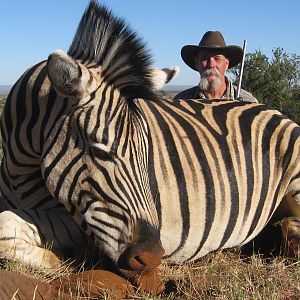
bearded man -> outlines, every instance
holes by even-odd
[[[183,91],[176,95],[173,99],[223,99],[245,101],[254,102],[258,102],[251,93],[241,89],[239,97],[237,100],[237,87],[233,85],[229,78],[224,74],[227,70],[237,65],[241,62],[243,55],[243,50],[239,46],[233,45],[226,46],[225,40],[219,31],[208,31],[203,36],[198,46],[196,45],[186,45],[181,50],[181,56],[184,62],[192,69],[200,73],[200,77],[201,77],[199,85]]]

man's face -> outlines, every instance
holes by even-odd
[[[206,70],[214,69],[218,71],[217,72],[213,72],[209,75],[205,77],[210,81],[215,79],[216,75],[215,73],[219,73],[220,77],[223,78],[226,71],[227,71],[229,64],[229,60],[224,55],[221,51],[215,50],[201,50],[195,58],[195,63],[198,70],[201,76],[207,74]]]
[[[213,90],[217,91],[221,86],[224,81],[225,72],[228,68],[229,64],[229,60],[224,55],[221,51],[215,50],[201,50],[195,58],[195,64],[201,76],[200,86],[202,90]]]

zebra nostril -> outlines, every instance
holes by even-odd
[[[148,269],[148,264],[143,260],[141,256],[135,256],[131,258],[130,258],[128,262],[128,265],[129,263],[131,269],[138,271],[144,271]]]
[[[134,259],[140,264],[144,266],[146,265],[146,264],[140,256],[135,256]]]

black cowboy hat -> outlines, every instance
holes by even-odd
[[[233,45],[226,46],[225,40],[222,35],[219,31],[209,31],[204,34],[198,46],[196,45],[188,45],[184,46],[181,50],[181,56],[184,62],[191,68],[196,71],[198,71],[195,65],[195,57],[201,49],[216,50],[221,50],[224,54],[229,60],[229,69],[237,65],[241,62],[243,55],[243,50],[239,46]]]

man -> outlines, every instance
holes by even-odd
[[[181,56],[184,62],[192,69],[199,72],[201,77],[199,85],[183,91],[176,95],[173,99],[222,99],[237,100],[237,87],[235,87],[227,76],[225,76],[225,72],[229,69],[237,65],[241,62],[243,55],[243,50],[239,46],[231,45],[227,46],[221,33],[217,31],[209,31],[205,33],[198,46],[196,45],[186,45],[181,50]],[[238,100],[243,101],[258,102],[251,93],[241,89],[240,96]]]

